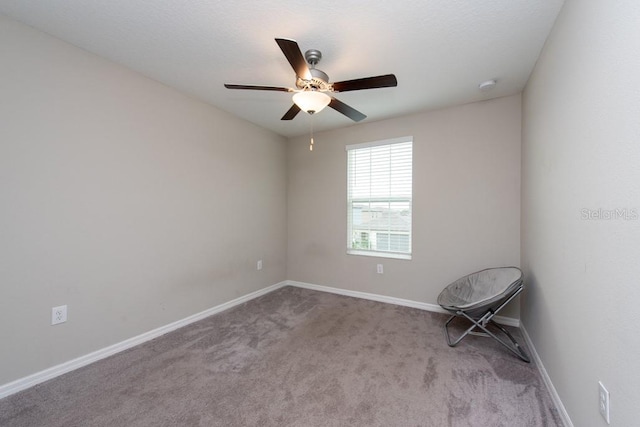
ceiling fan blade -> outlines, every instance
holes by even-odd
[[[275,38],[277,43],[294,70],[297,76],[303,79],[308,80],[312,78],[306,61],[296,41],[287,39],[283,39]]]
[[[339,82],[333,83],[332,85],[335,92],[341,92],[358,90],[391,87],[397,86],[397,78],[392,74],[363,78]]]
[[[229,89],[239,89],[254,90],[277,91],[288,92],[292,92],[293,90],[288,88],[268,86],[245,85],[225,84],[223,85]]]
[[[367,116],[344,103],[332,97],[328,107],[330,107],[346,116],[355,121],[358,122],[366,118]]]
[[[285,114],[281,119],[282,120],[291,120],[302,110],[295,104],[292,105],[292,106]]]

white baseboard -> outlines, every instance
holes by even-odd
[[[325,286],[288,280],[286,280],[285,285],[320,291],[375,301],[414,308],[438,313],[451,314],[438,305],[381,295]],[[500,316],[494,316],[495,321],[504,325],[516,327],[520,327],[520,320],[515,318]]]
[[[374,294],[287,280],[251,293],[169,324],[128,339],[96,351],[30,375],[0,386],[0,399],[71,371],[82,367],[153,339],[172,331],[233,307],[286,286],[291,286],[370,300],[429,311],[448,314],[449,313],[438,305]],[[521,322],[517,319],[500,316],[493,317],[497,322],[509,326],[519,327]]]
[[[167,333],[238,305],[281,288],[286,285],[285,281],[251,293],[169,324],[96,351],[11,382],[0,386],[0,399],[43,382],[125,350],[151,340]]]
[[[524,325],[521,325],[520,329],[532,356],[533,359],[542,377],[545,384],[558,411],[563,423],[565,427],[572,427],[574,426],[565,407],[564,406],[542,362]]]

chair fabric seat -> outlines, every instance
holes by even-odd
[[[487,269],[468,275],[457,280],[446,287],[440,294],[437,301],[439,305],[451,312],[455,312],[461,310],[467,312],[483,311],[507,297],[516,290],[522,281],[522,273],[518,268],[512,267],[504,267]]]

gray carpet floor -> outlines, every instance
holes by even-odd
[[[447,347],[441,327],[448,316],[415,309],[291,287],[286,287],[131,349],[0,400],[0,426],[390,426],[562,426],[560,419],[535,365],[522,362],[489,338],[468,337],[456,348]],[[513,329],[514,337],[521,338],[518,329]],[[461,320],[457,328],[466,326]]]

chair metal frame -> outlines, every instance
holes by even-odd
[[[489,308],[486,313],[479,318],[474,318],[470,316],[463,310],[456,310],[454,315],[449,318],[444,326],[444,330],[447,342],[450,347],[454,347],[469,334],[473,335],[488,336],[496,340],[517,357],[527,363],[531,363],[529,357],[525,351],[518,343],[512,335],[503,327],[491,319],[505,306],[518,295],[521,293],[524,287],[521,282],[517,289],[496,308]],[[472,324],[463,334],[453,341],[452,340],[448,330],[448,325],[457,317],[463,317],[469,320]],[[510,345],[486,328],[488,324],[493,325],[507,336],[513,345]],[[484,332],[475,332],[476,327]]]

